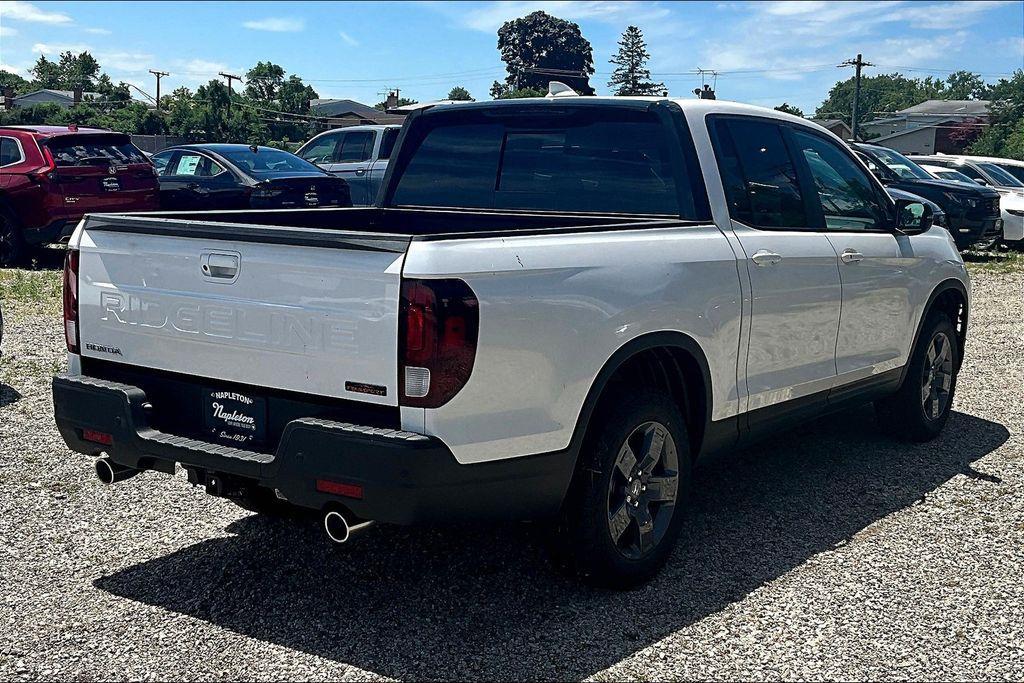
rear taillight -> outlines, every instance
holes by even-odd
[[[67,348],[70,353],[79,353],[79,327],[78,323],[79,301],[78,297],[79,271],[79,251],[74,249],[68,249],[66,256],[63,279],[63,308],[65,333]]]
[[[401,291],[399,333],[399,376],[401,405],[432,408],[439,407],[455,396],[468,381],[474,364],[479,328],[479,308],[477,298],[465,282],[455,279],[433,280],[407,280],[402,280]]]
[[[51,174],[56,170],[56,165],[51,152],[45,145],[40,148],[46,164],[28,173],[28,176],[33,180],[39,182],[44,182],[50,180],[52,176]]]

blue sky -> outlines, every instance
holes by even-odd
[[[194,87],[225,71],[242,74],[258,60],[272,60],[309,81],[325,97],[346,97],[372,104],[382,98],[378,93],[390,87],[401,87],[402,94],[422,101],[444,97],[452,85],[463,85],[478,99],[485,98],[492,81],[505,75],[496,48],[496,31],[503,21],[540,9],[578,23],[593,46],[597,75],[590,80],[600,93],[607,93],[608,61],[626,24],[637,24],[647,36],[654,78],[665,82],[673,95],[689,96],[702,79],[692,72],[698,68],[719,70],[718,96],[771,107],[785,100],[811,112],[835,81],[850,73],[835,66],[859,52],[876,65],[867,74],[899,70],[910,76],[942,75],[959,68],[980,72],[992,81],[1024,66],[1024,1],[1005,2],[435,2],[395,3],[347,2],[0,2],[0,68],[24,74],[41,52],[51,57],[66,49],[91,51],[114,80],[125,80],[153,93],[155,80],[146,71],[153,68],[171,72],[163,91],[182,85]]]

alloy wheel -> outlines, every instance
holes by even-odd
[[[925,416],[929,420],[937,420],[948,407],[953,376],[953,356],[950,338],[943,332],[939,332],[932,338],[927,351],[921,381],[921,401]]]
[[[676,445],[668,429],[662,423],[651,421],[642,424],[635,428],[619,451],[609,483],[607,503],[607,523],[612,540],[619,552],[628,559],[640,559],[654,550],[665,536],[672,518],[677,498],[679,482],[679,466]]]

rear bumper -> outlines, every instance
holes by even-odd
[[[274,454],[247,451],[164,433],[149,427],[147,417],[148,403],[144,390],[129,385],[83,376],[58,375],[52,380],[56,425],[70,449],[87,455],[105,454],[122,466],[173,473],[175,462],[205,477],[212,474],[227,477],[239,487],[256,486],[273,489],[296,506],[318,510],[341,504],[360,518],[400,524],[462,520],[539,518],[557,513],[575,466],[575,452],[569,451],[462,466],[439,439],[403,431],[368,427],[314,418],[295,419],[287,425]],[[362,498],[342,497],[317,491],[317,479],[362,486]],[[114,442],[109,446],[82,439],[85,429],[111,434]]]
[[[24,238],[27,243],[35,245],[62,242],[66,242],[73,232],[77,224],[78,219],[57,219],[42,227],[30,228],[25,229],[24,234]]]

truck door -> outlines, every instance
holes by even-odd
[[[803,196],[794,163],[779,124],[769,120],[746,117],[713,117],[709,125],[734,230],[744,253],[751,290],[751,309],[746,371],[750,427],[784,413],[812,410],[824,403],[836,376],[835,351],[840,319],[841,291],[837,256],[825,233],[814,229],[808,200]]]
[[[400,127],[390,127],[383,130],[380,136],[379,147],[371,166],[368,183],[368,191],[370,203],[374,202],[382,184],[386,171],[400,131]]]
[[[353,206],[369,205],[374,199],[369,190],[369,173],[371,165],[371,158],[375,143],[376,131],[370,130],[354,130],[341,133],[332,161],[324,166],[327,170],[342,178],[349,184]]]
[[[915,327],[913,304],[921,296],[911,291],[913,281],[930,282],[930,278],[914,276],[916,269],[922,266],[922,259],[914,254],[907,237],[897,237],[892,228],[895,223],[894,207],[846,150],[830,139],[807,130],[793,128],[789,134],[801,162],[806,163],[814,187],[805,193],[816,197],[820,215],[817,219],[839,256],[839,270],[842,287],[842,309],[836,353],[837,370],[840,382],[845,384],[901,367],[908,359],[912,338],[907,332]]]

